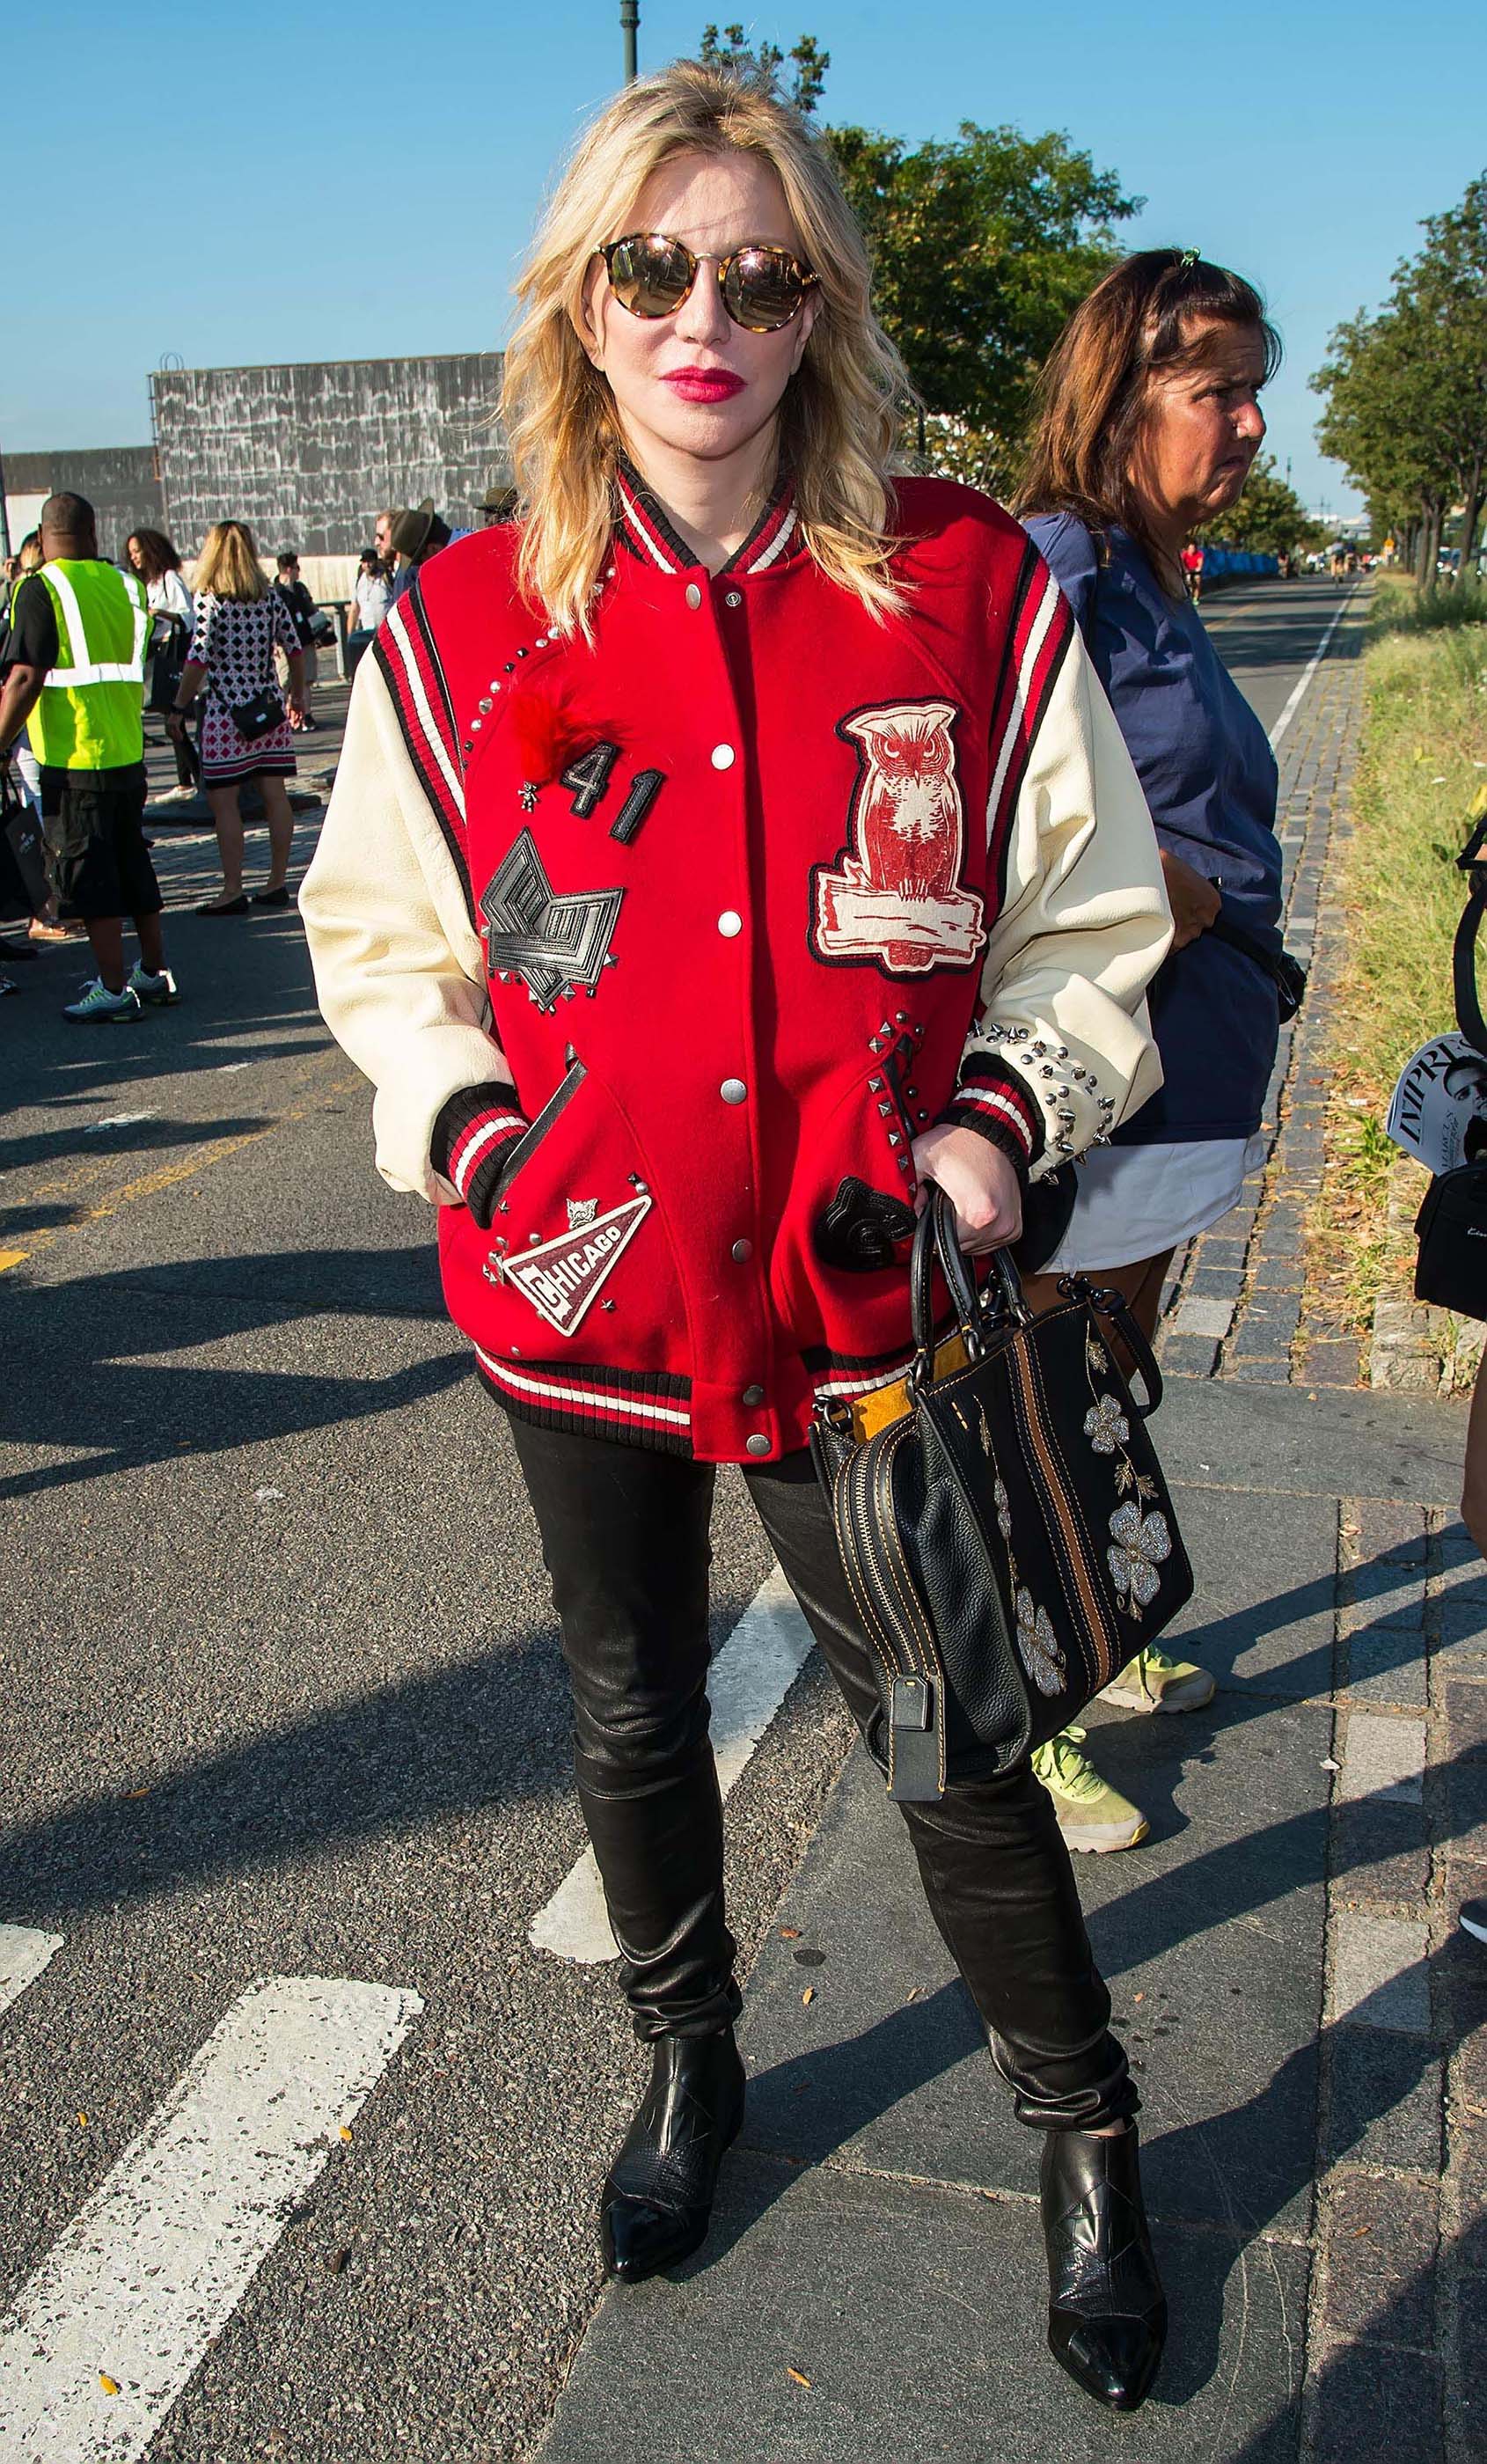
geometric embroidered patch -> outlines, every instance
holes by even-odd
[[[551,1013],[559,997],[570,999],[580,986],[592,995],[606,962],[624,890],[619,889],[555,897],[530,830],[523,830],[486,888],[479,904],[487,922],[486,941],[489,972],[496,977],[521,976],[537,1009]]]
[[[596,1217],[587,1224],[516,1253],[508,1253],[495,1262],[498,1278],[513,1285],[557,1332],[570,1337],[577,1330],[597,1295],[650,1210],[653,1199],[643,1193]]]

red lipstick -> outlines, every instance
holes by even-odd
[[[683,399],[700,403],[716,403],[729,399],[744,388],[746,381],[730,370],[719,368],[688,367],[667,372],[662,380]]]

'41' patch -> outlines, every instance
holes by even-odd
[[[565,1233],[519,1252],[502,1255],[495,1268],[500,1279],[514,1286],[546,1322],[563,1336],[572,1336],[652,1206],[649,1194],[639,1194],[583,1223],[572,1221],[587,1210],[570,1206],[570,1229]]]

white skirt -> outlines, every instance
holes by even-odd
[[[1042,1271],[1051,1273],[1108,1271],[1158,1256],[1210,1227],[1236,1203],[1245,1177],[1263,1161],[1266,1141],[1260,1133],[1247,1140],[1239,1138],[1104,1147],[1092,1150],[1078,1167],[1078,1197],[1068,1231]]]

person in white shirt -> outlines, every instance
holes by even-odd
[[[180,557],[168,536],[149,528],[131,533],[126,544],[128,564],[145,582],[147,605],[154,621],[151,629],[151,678],[147,708],[167,713],[174,704],[176,684],[195,627],[195,601],[182,575]],[[197,750],[183,729],[172,736],[178,784],[157,802],[189,800],[198,792],[200,766]]]
[[[346,604],[347,675],[353,675],[360,660],[392,603],[392,583],[376,547],[362,550],[352,600]]]

